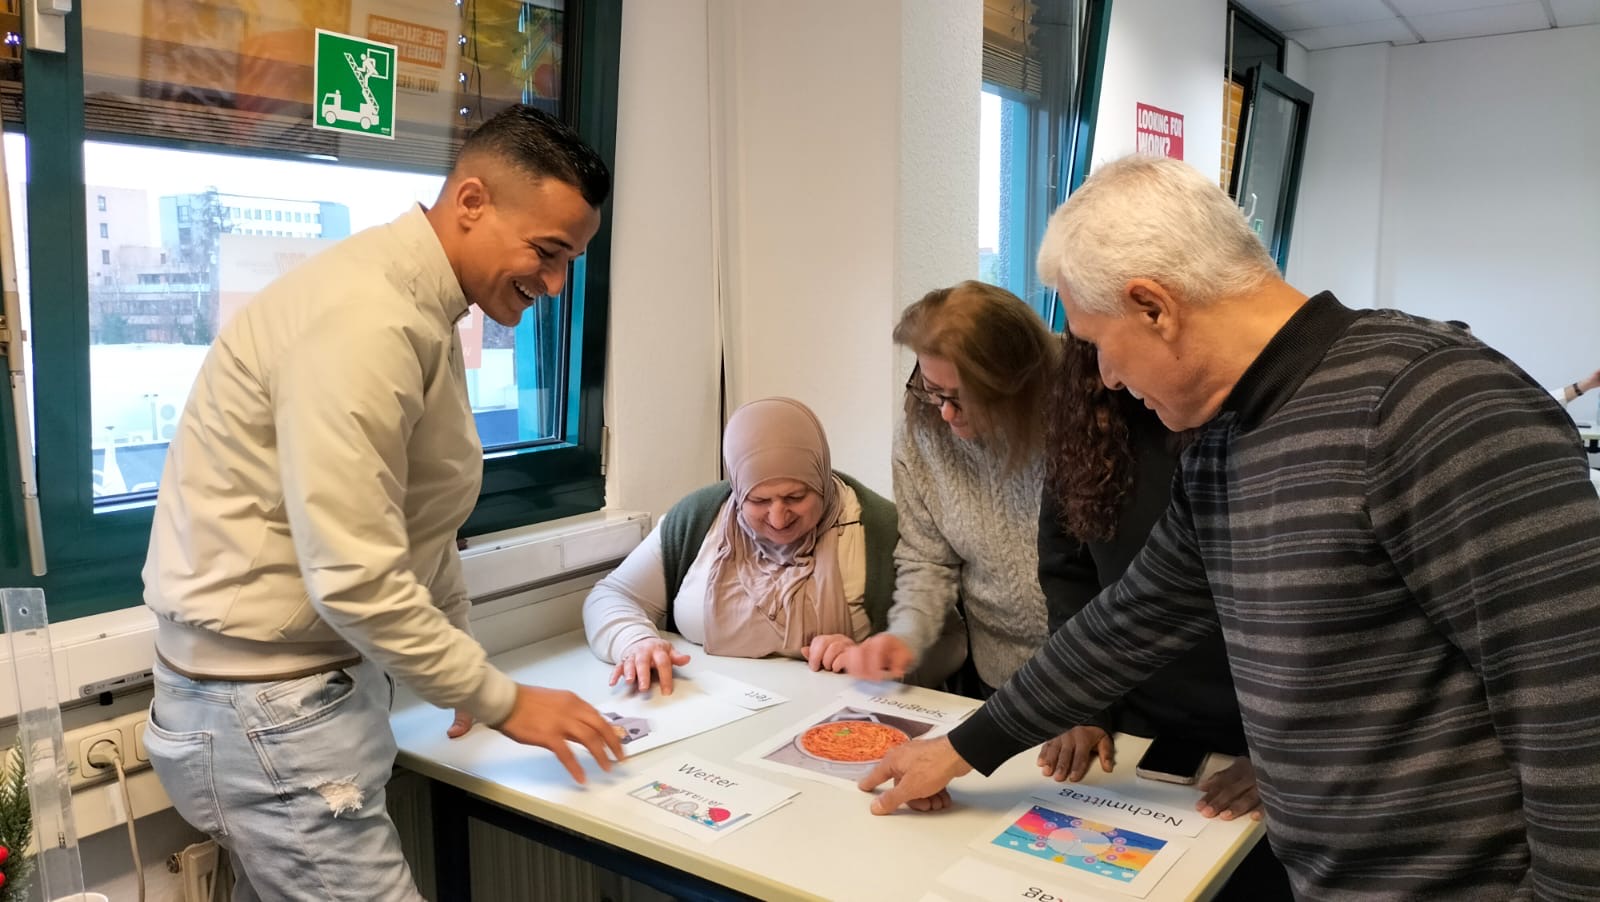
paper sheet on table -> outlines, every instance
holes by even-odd
[[[685,674],[685,678],[693,680],[705,691],[723,700],[751,710],[760,710],[789,701],[787,697],[773,691],[761,688],[719,672],[707,670],[695,670]]]
[[[636,774],[614,791],[619,797],[621,809],[629,814],[687,834],[705,842],[710,842],[741,828],[784,805],[799,793],[795,789],[766,781],[732,768],[690,755],[678,755],[664,759]]]
[[[1195,838],[1211,822],[1192,807],[1202,795],[1198,790],[1173,784],[1152,785],[1143,796],[1135,796],[1088,784],[1058,784],[1052,782],[1033,791],[1032,796],[1053,805],[1072,805],[1084,809],[1100,812],[1103,817],[1115,820],[1137,830],[1149,830],[1161,834],[1174,834]]]
[[[939,737],[979,707],[976,701],[904,686],[900,691],[873,696],[850,690],[739,756],[739,762],[856,790],[857,782],[868,774],[888,749],[912,739]]]
[[[1102,895],[1062,881],[1043,878],[973,857],[964,857],[959,859],[939,876],[940,883],[954,891],[959,891],[961,899],[1014,899],[1032,902],[1110,902],[1121,897],[1114,894]]]
[[[1078,887],[1139,897],[1146,896],[1188,848],[1182,842],[1130,828],[1123,820],[1107,816],[1104,810],[1052,801],[1030,799],[1015,806],[1003,819],[989,827],[972,842],[971,847],[992,863],[1004,862],[1005,869],[1068,888]]]
[[[633,755],[708,731],[749,716],[755,712],[751,709],[728,701],[689,678],[675,681],[672,695],[664,695],[654,688],[641,693],[626,684],[578,693],[612,723],[622,741],[626,754]]]

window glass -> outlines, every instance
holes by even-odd
[[[1007,288],[1041,313],[1050,324],[1058,322],[1053,288],[1038,283],[1033,263],[1049,214],[1063,199],[1083,150],[1078,141],[1090,131],[1079,127],[1084,75],[1091,61],[1088,21],[1104,21],[1107,3],[1096,0],[999,0],[985,4],[981,98],[978,279]],[[1092,59],[1099,60],[1099,42],[1096,38]]]
[[[986,89],[981,96],[978,279],[1004,287],[1025,299],[1029,299],[1031,287],[1028,241],[1028,141],[1029,111],[1026,104]]]
[[[160,479],[166,448],[208,345],[230,316],[271,280],[340,238],[399,216],[414,203],[432,204],[460,140],[486,117],[514,102],[530,102],[559,116],[562,13],[560,2],[509,0],[289,0],[244,4],[226,0],[131,0],[84,5],[85,117],[84,180],[104,227],[88,236],[92,485],[97,504],[151,499]],[[561,297],[536,304],[515,331],[485,322],[475,307],[461,325],[471,402],[486,451],[512,450],[562,435],[569,302]],[[317,29],[353,34],[396,45],[394,137],[314,130],[313,48]]]

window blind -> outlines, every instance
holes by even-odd
[[[1034,39],[1035,35],[1034,17],[1037,13],[1036,4],[1030,0],[983,0],[983,49],[982,74],[984,82],[1013,90],[1037,98],[1041,92],[1041,65]]]

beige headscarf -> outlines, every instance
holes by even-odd
[[[815,635],[850,632],[850,621],[838,561],[838,521],[842,505],[838,482],[832,471],[830,451],[822,425],[810,408],[789,398],[769,398],[748,403],[734,412],[724,432],[724,457],[733,491],[724,514],[715,526],[716,553],[710,569],[705,614],[707,652],[720,655],[759,657],[775,653],[801,655]],[[741,517],[743,499],[760,483],[777,478],[795,479],[822,495],[824,512],[813,530],[792,544],[782,547],[762,538]]]

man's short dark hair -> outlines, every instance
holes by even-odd
[[[490,118],[469,135],[461,147],[458,159],[480,154],[496,157],[537,178],[553,178],[574,187],[592,207],[598,208],[606,201],[611,189],[611,175],[604,161],[571,127],[558,119],[528,105],[514,104]]]

